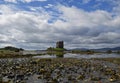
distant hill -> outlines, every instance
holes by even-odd
[[[116,47],[112,48],[103,48],[97,49],[93,49],[81,48],[76,48],[71,50],[80,50],[84,51],[88,50],[101,51],[105,51],[109,50],[116,51],[120,51],[120,47]]]
[[[23,51],[25,49],[19,48],[18,48],[10,46],[7,46],[3,48],[0,48],[0,50],[6,50],[20,52],[18,51]]]
[[[116,47],[112,48],[104,48],[98,49],[94,49],[92,50],[104,51],[110,50],[115,51],[120,51],[120,47]]]
[[[70,49],[73,50],[79,50],[83,51],[90,50],[86,48],[76,48],[74,49]]]

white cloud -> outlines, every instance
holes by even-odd
[[[8,2],[17,3],[18,1],[25,2],[30,3],[28,2],[40,1],[41,2],[46,1],[48,0],[5,0],[3,1]]]
[[[63,15],[60,17],[68,22],[67,23],[71,24],[67,27],[71,26],[75,26],[80,28],[83,27],[98,27],[99,25],[103,25],[111,20],[112,20],[111,14],[105,11],[100,10],[89,12],[83,11],[85,10],[78,9],[75,7],[68,7],[63,6],[59,7],[59,10],[63,12]],[[66,24],[66,22],[63,22],[63,24]]]
[[[5,2],[9,2],[16,3],[18,1],[14,0],[4,0]]]
[[[16,12],[14,11],[18,11],[20,10],[15,7],[17,6],[11,5],[6,5],[8,6],[4,5],[0,5],[0,13],[5,15],[6,14],[12,14]]]
[[[120,17],[120,1],[116,4],[118,5],[114,7],[113,10],[113,14],[115,15],[119,15]]]
[[[54,6],[55,5],[50,4],[46,4],[48,5],[44,7],[46,8],[50,8]]]
[[[73,35],[74,36],[72,40],[71,38],[71,42],[79,44],[85,44],[83,45],[89,44],[89,43],[94,45],[99,44],[106,43],[106,45],[103,46],[107,46],[108,45],[107,43],[109,42],[109,44],[115,43],[114,45],[119,45],[119,42],[116,41],[120,41],[118,36],[120,35],[119,33],[120,31],[120,27],[119,29],[120,23],[119,25],[120,20],[118,16],[116,17],[112,17],[112,14],[108,12],[102,10],[98,10],[90,12],[87,12],[83,10],[79,9],[75,7],[70,7],[60,6],[58,7],[61,12],[62,10],[63,15],[60,17],[65,20],[66,20],[66,22],[58,20],[59,21],[56,21],[54,25],[56,25],[57,28],[60,27],[58,28],[62,30],[58,30],[62,32],[65,34],[70,34],[65,37],[69,37],[69,35]],[[115,41],[117,42],[113,42],[113,38]],[[103,33],[107,33],[107,35],[105,34]],[[61,27],[63,28],[60,28]]]
[[[113,6],[112,10],[112,14],[115,15],[120,15],[120,0],[96,0],[96,2],[100,3],[98,2],[105,3],[109,3],[107,4],[111,5],[111,8]],[[98,3],[98,5],[99,5],[99,4]]]
[[[9,13],[8,11],[7,14],[4,13],[0,15],[0,27],[1,29],[0,34],[3,34],[3,36],[0,36],[5,38],[1,38],[0,41],[6,42],[6,41],[10,40],[9,42],[11,45],[11,42],[15,42],[13,43],[20,42],[29,42],[33,39],[29,39],[32,38],[40,37],[43,32],[44,34],[45,30],[47,33],[48,29],[44,28],[48,26],[47,21],[47,20],[49,17],[47,14],[43,13],[42,13],[38,15],[35,13],[28,12],[22,11],[24,12],[20,11],[16,11],[16,12],[11,9]],[[38,36],[34,35],[36,34],[40,36]],[[10,13],[10,12],[14,12],[15,13]],[[5,8],[8,6],[4,6]],[[8,37],[10,36],[11,38]],[[12,41],[15,40],[17,41]],[[4,12],[3,10],[2,12]]]
[[[66,48],[71,47],[92,47],[92,48],[97,46],[99,47],[103,46],[105,47],[111,45],[114,47],[115,46],[120,45],[119,40],[120,42],[120,26],[120,17],[118,16],[113,17],[111,14],[111,13],[101,10],[99,10],[88,12],[81,9],[79,9],[73,6],[72,7],[68,7],[61,5],[60,5],[57,7],[58,11],[62,13],[58,19],[52,23],[49,23],[48,20],[53,16],[47,12],[42,8],[38,8],[32,7],[30,8],[34,9],[34,12],[19,10],[16,6],[15,10],[14,7],[9,5],[0,5],[0,12],[2,12],[2,14],[0,14],[0,40],[1,46],[11,45],[25,48],[38,49],[43,48],[41,49],[46,48],[50,46],[54,46],[55,42],[59,40],[61,40],[65,41],[66,47]],[[36,12],[36,11],[40,11],[41,12]]]
[[[48,1],[46,0],[21,0],[21,2],[28,2],[26,3],[37,1],[43,2],[44,1]]]

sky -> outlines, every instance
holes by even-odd
[[[0,0],[0,48],[7,46],[13,46],[26,49],[35,49],[40,50],[45,49],[49,47],[55,47],[56,42],[61,40],[64,41],[65,47],[66,49],[81,48],[104,48],[111,47],[109,48],[120,46],[120,0]]]

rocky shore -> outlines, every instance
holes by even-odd
[[[43,59],[36,59],[30,58],[32,59],[14,60],[5,60],[7,61],[0,60],[0,83],[119,83],[120,81],[120,64],[116,64],[112,62],[106,60],[90,59],[79,59],[69,58],[65,58]]]

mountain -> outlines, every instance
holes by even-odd
[[[85,51],[90,49],[84,48],[75,48],[70,50],[80,50]]]
[[[112,48],[103,48],[97,49],[93,49],[81,48],[76,48],[71,50],[80,50],[84,51],[88,50],[101,51],[105,51],[109,50],[116,51],[120,51],[120,47],[116,47]]]
[[[114,51],[120,51],[120,47],[115,47],[113,48],[105,48],[97,49],[93,49],[91,50],[101,51],[105,51],[109,50]]]

